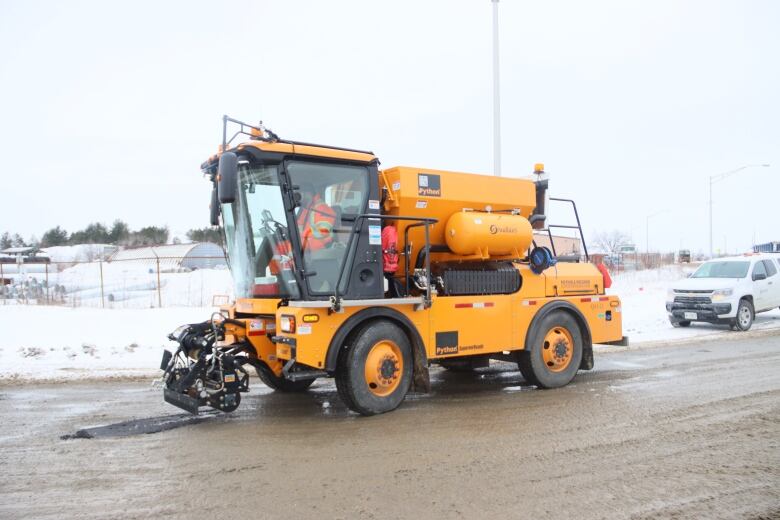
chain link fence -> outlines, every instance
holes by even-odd
[[[632,252],[630,253],[621,253],[612,255],[608,255],[600,253],[590,254],[591,261],[595,263],[603,263],[609,268],[612,273],[617,273],[655,269],[666,266],[676,264],[675,253],[642,253]]]
[[[198,256],[176,257],[159,256],[141,258],[76,262],[0,263],[0,305],[55,305],[77,307],[116,308],[152,308],[186,306],[209,306],[229,301],[232,297],[232,281],[224,256]],[[186,267],[194,263],[199,267]]]

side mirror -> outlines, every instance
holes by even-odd
[[[231,203],[235,201],[238,182],[237,183],[238,170],[237,172],[238,160],[237,155],[232,152],[225,152],[220,156],[217,175],[218,181],[218,197],[220,203]]]
[[[216,183],[212,189],[210,207],[210,222],[212,226],[219,226],[219,214],[220,212],[219,201],[217,193],[217,188]]]
[[[753,281],[765,280],[767,277],[765,273],[755,273],[753,276]]]

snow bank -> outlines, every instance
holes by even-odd
[[[179,325],[204,321],[214,310],[210,308],[182,308],[109,310],[44,306],[14,306],[0,306],[0,379],[74,379],[86,377],[156,375],[164,345],[171,344],[165,337]]]

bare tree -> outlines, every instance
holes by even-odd
[[[595,233],[594,241],[597,246],[604,251],[612,255],[615,255],[619,253],[622,246],[631,244],[631,238],[625,233],[618,230],[611,230],[613,231]]]

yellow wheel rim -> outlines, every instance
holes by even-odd
[[[553,372],[560,372],[565,370],[570,364],[572,360],[574,351],[574,342],[571,334],[565,327],[552,327],[545,336],[542,348],[542,356],[547,369]]]
[[[364,373],[366,383],[370,391],[375,395],[379,397],[385,397],[393,393],[398,387],[400,383],[403,370],[403,360],[400,348],[393,342],[389,340],[382,340],[374,345],[369,352],[366,360]]]

